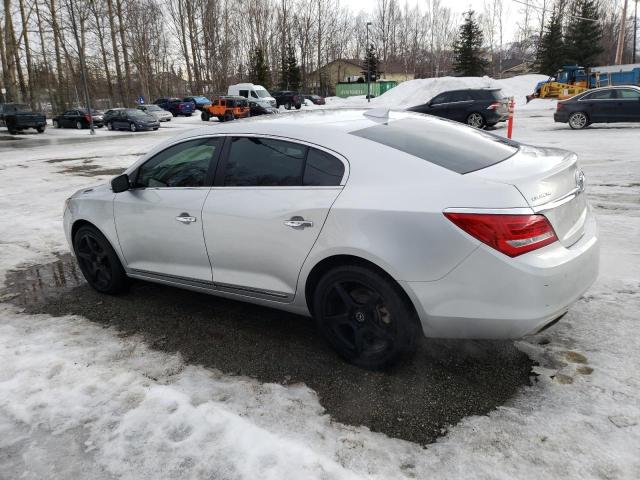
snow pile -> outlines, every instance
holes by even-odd
[[[532,93],[537,83],[548,78],[546,75],[530,74],[499,80],[488,77],[442,77],[411,80],[403,82],[367,103],[365,96],[355,96],[344,99],[337,97],[329,97],[326,102],[330,106],[361,106],[384,107],[402,109],[425,103],[440,93],[445,91],[470,88],[500,88],[506,97],[514,97],[517,104],[523,106],[526,102],[526,96]]]

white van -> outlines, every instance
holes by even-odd
[[[277,108],[277,102],[263,86],[250,83],[241,83],[239,84],[228,86],[228,95],[238,96],[242,96],[256,102],[257,103],[266,108]]]

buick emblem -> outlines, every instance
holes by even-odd
[[[357,311],[355,315],[356,320],[361,323],[365,321],[365,315],[363,312],[359,311]]]
[[[579,193],[584,192],[585,188],[585,175],[583,171],[581,170],[577,170],[575,174],[576,185]]]

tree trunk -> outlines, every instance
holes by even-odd
[[[56,75],[57,81],[55,109],[62,111],[66,109],[66,102],[62,99],[62,94],[65,76],[63,70],[61,48],[60,46],[61,42],[61,37],[56,9],[55,0],[50,0],[49,4],[54,41],[54,45],[56,60]]]
[[[2,70],[5,72],[6,98],[9,101],[18,101],[18,94],[16,82],[16,65],[17,51],[11,13],[11,0],[4,0],[5,24],[4,30],[5,40],[5,62],[6,70]]]
[[[116,0],[116,7],[119,24],[119,31],[123,56],[125,71],[125,105],[131,100],[131,72],[130,68],[127,44],[125,34],[125,24],[122,7],[122,0]]]
[[[19,7],[21,20],[23,28],[23,37],[25,48],[25,53],[27,65],[28,89],[28,96],[30,105],[32,109],[35,109],[33,74],[33,69],[31,53],[29,41],[27,20],[25,12],[24,0],[19,0]]]

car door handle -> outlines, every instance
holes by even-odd
[[[185,212],[180,214],[180,215],[176,217],[176,220],[184,224],[188,224],[196,222],[196,217],[191,216],[187,213]]]
[[[293,228],[300,228],[302,229],[308,227],[313,227],[313,222],[309,220],[306,220],[302,217],[296,216],[291,218],[291,219],[284,222],[285,225],[290,227]]]

